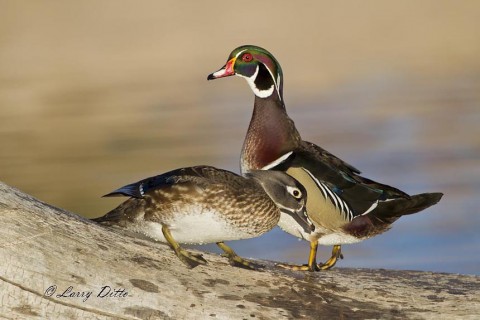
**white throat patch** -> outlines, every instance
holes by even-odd
[[[279,74],[276,80],[275,80],[274,76],[271,70],[265,65],[266,68],[270,74],[273,80],[274,84],[269,89],[265,90],[259,90],[255,85],[254,81],[256,78],[258,74],[259,70],[259,66],[258,65],[255,72],[251,77],[247,77],[239,74],[235,74],[246,79],[248,83],[255,95],[261,98],[265,98],[270,96],[273,92],[274,88],[276,88],[280,100],[282,100],[282,97],[280,95],[280,84],[281,78]],[[248,50],[249,49],[245,49],[241,51],[234,57],[238,59],[242,53]]]
[[[256,87],[255,82],[255,80],[258,74],[259,70],[259,66],[257,65],[255,73],[250,77],[248,77],[238,74],[238,76],[245,78],[255,95],[261,98],[265,98],[270,96],[273,92],[275,87],[273,84],[269,89],[265,90],[260,90]]]

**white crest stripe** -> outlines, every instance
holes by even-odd
[[[269,72],[271,76],[274,83],[276,90],[277,88],[277,93],[279,97],[280,101],[282,101],[282,97],[280,95],[279,85],[279,81],[275,79],[273,73],[268,66],[261,62]],[[280,75],[278,75],[278,78],[280,78]]]
[[[365,215],[374,210],[378,205],[378,200],[375,202],[363,213],[360,215]]]
[[[249,49],[245,49],[243,50],[238,53],[237,54],[235,57],[236,58],[238,58],[240,55],[241,54],[247,50]]]

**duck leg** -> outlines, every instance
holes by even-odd
[[[300,265],[278,264],[279,267],[296,271],[309,271],[313,272],[316,271],[320,271],[320,269],[317,263],[316,262],[316,257],[318,246],[318,241],[311,241],[310,244],[310,250],[309,255],[308,264]]]
[[[225,242],[216,242],[217,246],[223,250],[225,254],[222,254],[222,256],[227,257],[231,265],[234,266],[247,269],[253,270],[257,270],[260,268],[264,268],[264,266],[262,265],[253,263],[246,260],[237,255],[235,251],[224,243]]]
[[[201,254],[195,254],[188,251],[184,249],[176,242],[171,233],[169,229],[166,225],[162,225],[162,232],[165,238],[170,246],[174,251],[179,259],[190,268],[193,268],[201,264],[204,265],[208,263]]]
[[[332,253],[331,257],[324,263],[320,265],[318,265],[318,269],[321,270],[327,270],[333,267],[336,263],[338,259],[343,259],[343,256],[341,252],[341,246],[339,245],[335,245],[334,247],[333,245]]]

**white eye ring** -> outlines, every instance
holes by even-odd
[[[289,186],[286,186],[286,188],[289,194],[290,194],[296,199],[301,199],[302,197],[302,193],[298,188]]]

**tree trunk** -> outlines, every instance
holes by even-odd
[[[110,319],[329,319],[381,318],[392,319],[419,318],[476,318],[480,313],[480,277],[422,272],[338,268],[331,271],[316,273],[291,272],[277,268],[272,262],[260,261],[267,266],[264,272],[252,271],[231,267],[225,259],[213,254],[203,253],[209,264],[188,270],[166,245],[133,237],[121,230],[102,227],[77,215],[48,205],[0,182],[0,317],[10,319]]]

